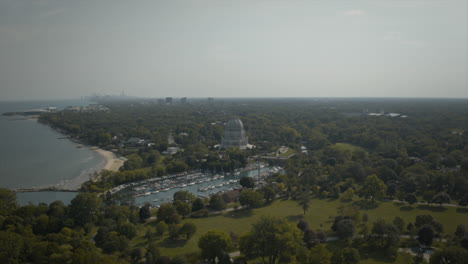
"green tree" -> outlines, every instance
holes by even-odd
[[[441,206],[443,205],[441,204],[446,204],[450,203],[451,199],[451,198],[448,194],[444,192],[439,192],[441,193],[436,194],[433,198],[431,202],[433,203],[437,203]]]
[[[259,190],[263,195],[266,201],[269,202],[276,198],[276,193],[274,189],[270,187],[264,187]]]
[[[245,190],[241,192],[239,197],[239,201],[242,206],[246,206],[249,208],[255,208],[260,207],[263,203],[263,198],[262,194],[253,190]]]
[[[449,247],[441,250],[437,250],[431,255],[430,259],[429,264],[452,263],[458,263],[462,264],[467,263],[468,255],[468,251],[458,247]]]
[[[395,247],[398,243],[400,238],[400,231],[395,225],[386,223],[384,220],[380,219],[375,221],[372,228],[371,233],[371,245],[377,249],[387,249]]]
[[[222,210],[226,208],[226,205],[224,201],[221,196],[222,195],[216,194],[215,194],[211,196],[209,201],[209,205],[211,209],[217,211]]]
[[[360,255],[358,250],[354,248],[350,247],[347,247],[341,250],[335,251],[331,259],[331,263],[334,264],[356,264],[360,262]]]
[[[242,187],[247,188],[253,188],[255,186],[255,182],[253,178],[252,177],[244,176],[240,178],[239,182]]]
[[[239,246],[241,253],[250,258],[260,257],[263,263],[275,264],[282,258],[284,258],[294,254],[299,242],[299,230],[283,220],[271,217],[262,217],[258,222],[254,223],[250,232],[242,235],[239,242]]]
[[[139,209],[139,214],[140,222],[144,223],[147,220],[151,217],[150,204],[146,204]]]
[[[304,191],[299,197],[298,203],[301,207],[303,211],[304,215],[305,215],[307,210],[309,209],[310,205],[311,198],[310,197],[310,193],[308,191]]]
[[[231,247],[231,240],[229,236],[225,233],[221,231],[215,230],[210,230],[201,236],[198,242],[198,246],[201,250],[202,258],[207,259],[213,263],[215,263],[215,258],[221,258],[224,253]]]
[[[163,221],[159,221],[156,225],[156,233],[158,236],[162,236],[168,229],[168,228],[167,224]]]
[[[182,225],[183,226],[179,229],[178,233],[180,237],[181,236],[185,237],[186,240],[190,239],[195,232],[196,232],[196,228],[195,224],[194,224],[190,222],[187,222]]]
[[[87,223],[94,222],[98,217],[100,207],[102,202],[100,198],[94,193],[80,193],[73,199],[72,199],[69,207],[70,215],[74,220],[76,224],[83,226]]]
[[[157,212],[157,217],[158,221],[163,221],[167,224],[179,223],[181,219],[176,210],[170,203],[163,203],[165,204],[161,204],[161,205]]]
[[[128,239],[130,240],[137,235],[137,231],[134,225],[130,223],[121,223],[117,228],[117,232],[122,235],[123,235]]]
[[[173,257],[169,263],[170,264],[189,264],[190,262],[183,256],[178,255],[178,256]]]
[[[0,188],[0,215],[5,216],[9,215],[10,213],[16,209],[17,205],[16,198],[16,194],[12,191],[8,189],[4,188]]]
[[[395,217],[393,221],[393,223],[398,229],[400,233],[403,233],[405,228],[405,223],[403,219],[404,218],[399,217]]]
[[[160,252],[158,245],[158,242],[154,241],[152,242],[150,242],[147,247],[147,252],[150,253],[151,253],[151,257],[154,259],[158,258],[161,255]]]
[[[20,263],[21,253],[24,246],[24,242],[22,236],[10,231],[0,231],[0,263]]]
[[[409,194],[405,197],[405,201],[409,203],[411,205],[417,202],[417,197],[413,194]]]
[[[176,209],[176,210],[184,219],[191,211],[191,207],[188,203],[182,202],[178,200],[176,201],[175,201],[173,205]]]
[[[299,251],[297,255],[298,262],[302,264],[330,264],[332,255],[326,247],[325,245],[321,244],[318,245],[314,247],[313,246],[310,250],[306,250],[304,249]]]
[[[432,216],[433,215],[417,215],[415,221],[415,226],[418,228],[422,227],[424,225],[430,225],[432,224],[434,220]]]
[[[101,248],[102,248],[105,253],[111,253],[117,251],[123,252],[124,251],[128,249],[129,245],[128,241],[126,237],[122,235],[120,235],[116,232],[115,231],[108,233],[108,234],[105,239]]]
[[[459,224],[456,229],[455,233],[454,233],[457,238],[460,239],[464,237],[467,233],[466,230],[465,225],[461,224]]]
[[[418,232],[418,241],[422,244],[428,246],[430,246],[432,243],[435,233],[435,232],[432,226],[430,225],[425,225],[421,227],[421,228]]]
[[[464,158],[461,162],[460,167],[462,171],[468,172],[468,157],[466,158]]]
[[[386,193],[386,191],[387,187],[383,181],[378,178],[374,173],[373,175],[369,175],[366,179],[362,187],[361,191],[361,195],[365,197],[366,199],[371,198],[374,203],[376,198],[379,199],[383,197]]]
[[[197,198],[193,201],[192,206],[192,212],[195,212],[199,210],[204,209],[205,205],[205,204],[202,199],[198,198]]]
[[[341,201],[344,202],[348,202],[353,200],[355,193],[353,189],[354,188],[349,187],[345,192],[343,192],[340,198]]]
[[[339,237],[346,239],[349,239],[353,237],[356,231],[355,223],[353,220],[349,219],[344,219],[340,221],[339,221],[337,225],[337,229],[336,231]]]
[[[175,192],[173,196],[174,202],[176,201],[180,201],[186,203],[192,203],[195,199],[196,197],[191,192],[184,190],[179,191]]]

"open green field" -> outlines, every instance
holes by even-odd
[[[352,152],[358,150],[364,150],[361,147],[355,146],[351,144],[345,143],[337,143],[329,147],[334,148],[340,151],[348,151]]]
[[[279,154],[279,157],[288,157],[296,153],[297,152],[293,149],[292,148],[288,148],[288,149],[285,153]]]
[[[245,210],[229,212],[204,218],[183,220],[193,222],[197,227],[197,231],[189,241],[185,242],[173,242],[164,238],[158,240],[162,254],[171,256],[179,254],[195,253],[199,250],[197,244],[198,240],[202,234],[211,229],[215,229],[224,231],[229,234],[231,232],[240,235],[244,232],[250,230],[252,223],[256,222],[260,217],[267,215],[281,218],[285,218],[294,223],[303,218],[307,221],[312,229],[316,230],[321,228],[332,236],[330,228],[334,216],[338,214],[338,208],[349,203],[343,203],[338,200],[320,199],[312,199],[310,208],[304,217],[302,210],[295,201],[289,200],[277,200],[267,206],[260,208],[247,211]],[[464,224],[468,223],[468,211],[453,207],[441,208],[437,206],[430,207],[415,205],[411,207],[393,202],[381,202],[376,209],[361,210],[361,214],[368,214],[370,223],[380,218],[391,222],[397,216],[403,217],[405,225],[410,222],[414,222],[416,216],[423,214],[431,214],[435,219],[443,224],[445,233],[453,233],[458,224]],[[145,241],[143,237],[146,232],[146,228],[141,226],[139,234],[132,242],[135,244],[141,244]],[[362,263],[374,263],[376,262],[364,262]],[[401,263],[405,263],[403,259]]]

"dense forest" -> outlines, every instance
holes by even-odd
[[[92,112],[64,111],[42,115],[40,120],[78,140],[113,151],[128,159],[119,172],[102,171],[98,178],[84,184],[81,193],[67,206],[62,203],[17,206],[13,193],[1,189],[0,220],[0,260],[4,263],[194,263],[204,260],[214,263],[321,263],[325,264],[358,263],[376,252],[388,263],[396,262],[401,255],[398,248],[415,247],[429,247],[436,242],[438,250],[425,260],[421,252],[410,259],[412,263],[442,263],[448,259],[452,263],[466,263],[468,248],[467,218],[468,194],[468,100],[384,99],[226,99],[209,103],[199,100],[183,104],[163,105],[151,100],[101,102],[109,111]],[[285,174],[276,173],[260,186],[251,178],[242,178],[240,183],[243,187],[237,196],[223,194],[201,199],[185,191],[176,192],[172,203],[166,203],[155,211],[148,205],[139,208],[131,204],[118,204],[106,190],[123,183],[191,170],[228,172],[260,160],[283,165]],[[301,209],[301,215],[292,217],[275,217],[267,214],[250,221],[247,229],[237,230],[225,225],[211,226],[209,231],[201,233],[211,219],[226,220],[217,215],[228,207],[240,218],[231,220],[240,222],[273,206],[280,208],[286,210],[294,205]],[[236,149],[223,150],[214,147],[222,141],[224,123],[233,118],[241,118],[250,141],[256,148],[243,151]],[[400,209],[399,214],[371,220],[372,211],[392,203]],[[334,212],[325,222],[316,222],[322,212],[314,210],[314,205],[332,203]],[[281,159],[272,158],[282,145],[291,149],[291,155]],[[177,147],[179,151],[174,154],[164,153],[170,147]],[[454,216],[452,221],[440,217],[444,214]],[[232,257],[228,252],[238,252],[238,256]],[[196,243],[197,252],[189,248]]]

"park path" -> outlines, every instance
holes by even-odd
[[[432,203],[420,202],[421,201],[417,202],[414,204],[423,205],[429,205],[447,207],[468,208],[465,206],[463,206],[455,204],[441,204],[441,205],[437,203]],[[384,199],[384,201],[392,202],[396,202],[409,204],[408,202],[394,199],[395,200],[388,199]]]

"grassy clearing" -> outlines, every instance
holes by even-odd
[[[360,147],[356,146],[346,143],[337,143],[329,147],[334,148],[340,151],[348,151],[353,152],[357,150],[365,150]]]
[[[288,150],[284,153],[279,154],[279,157],[287,157],[291,156],[291,155],[296,153],[297,152],[293,149],[292,148],[288,148]]]
[[[311,201],[311,206],[304,217],[302,210],[295,201],[287,200],[277,200],[269,205],[259,209],[235,211],[198,219],[187,219],[183,221],[193,222],[197,227],[197,231],[193,237],[188,241],[178,242],[173,242],[164,238],[158,239],[162,254],[171,256],[198,252],[198,248],[197,243],[201,235],[211,229],[221,230],[229,234],[231,232],[239,236],[244,232],[250,230],[252,223],[256,222],[261,217],[266,215],[275,217],[284,218],[294,223],[303,218],[308,222],[312,229],[316,230],[322,228],[325,232],[329,233],[332,222],[332,218],[336,215],[339,207],[350,203],[343,203],[336,200],[325,200],[315,199]],[[391,221],[397,216],[403,217],[405,223],[414,222],[416,216],[423,214],[431,214],[438,221],[444,225],[445,233],[453,233],[457,225],[468,222],[468,212],[458,210],[454,207],[440,208],[438,206],[428,207],[415,205],[411,207],[397,203],[391,202],[379,203],[378,207],[366,210],[361,210],[361,214],[368,214],[370,224],[379,218]],[[135,245],[141,245],[146,240],[142,237],[146,234],[147,229],[150,224],[140,226],[138,235],[131,243]],[[395,263],[406,263],[406,257],[402,255]],[[362,263],[377,263],[379,262],[365,261]]]

